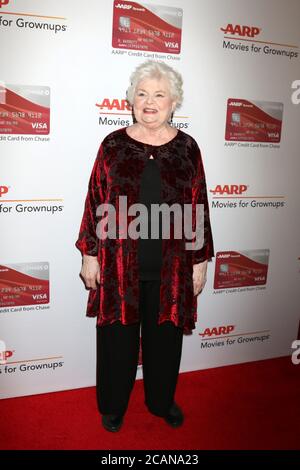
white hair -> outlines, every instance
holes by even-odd
[[[181,74],[168,65],[161,61],[148,60],[137,67],[136,68],[130,77],[131,84],[127,90],[127,98],[128,102],[132,105],[133,104],[135,91],[137,86],[140,81],[146,78],[153,79],[151,78],[156,78],[160,79],[164,77],[169,81],[170,87],[171,96],[176,102],[176,107],[180,106],[183,100],[183,88],[182,90],[183,80]]]

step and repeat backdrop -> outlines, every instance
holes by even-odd
[[[148,0],[144,3],[115,0],[81,2],[76,0],[0,0],[1,63],[0,68],[0,211],[1,233],[0,256],[0,386],[2,398],[26,395],[95,385],[95,320],[85,317],[88,292],[80,279],[81,255],[75,247],[90,173],[101,141],[109,132],[132,123],[131,111],[125,98],[130,75],[136,66],[147,59],[161,60],[180,71],[184,79],[184,102],[174,118],[173,125],[192,135],[200,146],[205,167],[216,256],[209,262],[207,284],[198,298],[198,322],[193,334],[185,336],[181,372],[290,355],[299,328],[300,254],[299,201],[300,57],[300,6],[298,0],[253,0],[250,8],[247,0]],[[141,363],[137,378],[142,378]]]

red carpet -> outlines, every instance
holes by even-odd
[[[146,409],[143,400],[143,385],[141,380],[136,382],[122,429],[117,434],[109,433],[102,428],[96,405],[95,388],[90,388],[11,399],[0,400],[1,449],[133,449],[161,450],[176,449],[180,450],[203,449],[300,449],[299,431],[300,415],[300,366],[293,365],[289,357],[181,374],[179,378],[176,400],[183,409],[186,417],[183,427],[173,430],[161,419],[151,415]]]

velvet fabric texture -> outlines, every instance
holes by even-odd
[[[161,276],[159,324],[165,321],[172,321],[176,326],[183,327],[185,334],[192,331],[197,320],[197,297],[193,292],[193,264],[199,263],[214,256],[214,248],[209,213],[205,175],[200,149],[196,141],[186,133],[179,130],[174,138],[166,144],[155,146],[143,143],[129,136],[125,127],[108,134],[100,145],[91,174],[78,238],[75,244],[82,254],[97,256],[100,267],[100,284],[89,292],[86,315],[90,317],[97,317],[97,325],[102,326],[120,320],[125,326],[139,321],[139,279],[137,249],[138,239],[134,239],[124,232],[120,219],[126,217],[127,228],[133,220],[137,218],[138,214],[130,215],[124,213],[124,207],[119,204],[119,196],[127,196],[127,211],[131,205],[139,202],[139,195],[141,176],[148,158],[152,155],[159,166],[161,178],[161,201],[170,207],[177,202],[184,211],[184,204],[192,204],[192,212],[193,230],[196,231],[196,204],[204,204],[204,242],[201,248],[194,250],[186,250],[186,243],[192,241],[185,236],[183,228],[181,239],[174,235],[174,218],[170,217],[170,231],[169,238],[163,238]],[[104,238],[100,223],[108,220],[108,212],[102,215],[96,214],[98,206],[104,203],[112,204],[116,211],[116,238]]]

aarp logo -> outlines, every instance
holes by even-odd
[[[131,106],[127,100],[126,99],[122,99],[112,98],[113,99],[108,98],[104,98],[100,103],[96,103],[96,105],[99,109],[109,111],[131,111]]]
[[[6,349],[6,345],[4,341],[0,340],[0,365],[2,365],[6,364],[8,359],[14,354],[14,351],[12,350],[8,350]]]
[[[9,187],[7,186],[2,185],[1,187],[0,185],[0,198],[4,195],[6,195],[8,193],[9,189]]]
[[[10,0],[0,0],[0,8],[3,6],[8,5],[8,4]]]
[[[223,325],[225,326],[221,326],[209,328],[205,328],[203,332],[198,334],[204,338],[207,337],[216,337],[225,335],[229,335],[231,333],[235,330],[235,325]]]
[[[228,25],[224,28],[220,28],[225,34],[236,35],[242,37],[249,37],[253,38],[257,36],[261,32],[261,28],[254,26],[239,25],[239,24],[235,25],[231,24],[226,24]]]
[[[222,185],[218,184],[214,189],[210,189],[210,192],[215,195],[221,195],[219,196],[226,195],[242,195],[248,189],[248,185],[242,184],[238,184]]]
[[[119,3],[115,5],[115,8],[121,9],[128,10],[132,9],[132,5],[121,3]]]

